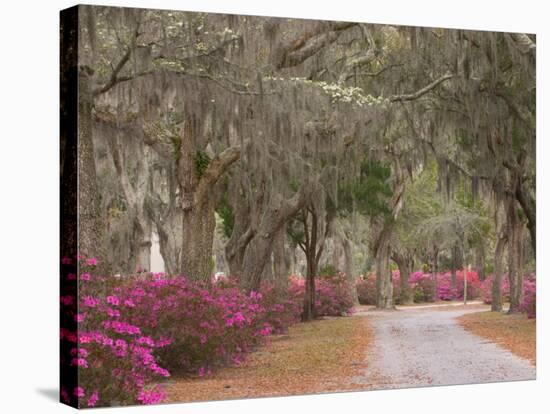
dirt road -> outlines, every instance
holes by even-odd
[[[492,382],[536,379],[536,369],[531,363],[488,341],[464,330],[454,319],[466,313],[484,310],[477,307],[463,307],[447,308],[427,307],[425,308],[410,308],[393,311],[370,311],[365,313],[374,329],[374,345],[369,351],[367,362],[368,366],[363,375],[354,379],[355,383],[365,384],[366,388],[381,389]]]

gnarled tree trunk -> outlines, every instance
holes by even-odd
[[[375,251],[376,281],[376,288],[377,292],[376,305],[377,309],[394,309],[393,298],[393,286],[391,278],[391,273],[389,264],[390,260],[390,245],[392,226],[392,222],[386,222],[382,230],[378,239]]]
[[[520,276],[519,259],[521,232],[521,227],[522,225],[519,219],[515,199],[511,199],[508,204],[507,212],[508,226],[508,273],[510,289],[510,304],[509,313],[516,313],[520,311],[521,296],[523,287],[522,284],[522,277]]]
[[[80,67],[78,74],[78,161],[78,252],[85,257],[98,257],[99,264],[98,271],[102,273],[107,273],[109,267],[104,253],[103,240],[104,228],[100,208],[100,196],[98,191],[92,132],[92,117],[93,97],[90,85],[91,83],[92,71],[87,67]]]
[[[409,282],[409,277],[412,272],[413,268],[413,259],[410,255],[406,254],[401,254],[397,252],[392,252],[392,260],[397,264],[400,274],[400,296],[399,300],[401,305],[413,304],[413,293],[410,287]]]
[[[272,200],[268,205],[267,209],[262,216],[257,229],[249,242],[244,255],[242,268],[245,273],[242,282],[243,287],[249,291],[258,290],[260,286],[263,269],[271,254],[275,237],[287,221],[306,204],[312,191],[310,183],[304,183],[293,197],[288,200],[283,199],[281,195],[275,194]]]
[[[191,279],[210,283],[212,268],[212,247],[215,228],[215,209],[221,193],[216,185],[230,166],[240,158],[241,150],[240,145],[229,147],[209,161],[203,170],[198,169],[197,158],[200,148],[197,147],[195,134],[198,129],[196,117],[190,116],[184,122],[180,137],[176,137],[159,123],[144,125],[145,143],[166,159],[176,162],[177,180],[181,192],[182,224],[182,247],[179,273],[187,276]],[[179,152],[174,157],[172,141],[181,141]]]
[[[498,238],[495,250],[494,263],[494,278],[493,280],[492,291],[491,310],[497,312],[502,312],[502,284],[503,262],[503,258],[506,246],[508,240],[507,235],[504,231],[502,231]]]
[[[350,290],[354,303],[358,305],[358,298],[356,286],[355,281],[353,253],[352,245],[351,241],[347,238],[343,236],[342,241],[344,256],[344,271],[349,284]]]
[[[285,291],[288,286],[288,262],[286,256],[285,245],[286,231],[286,227],[284,224],[283,226],[276,235],[274,240],[273,251],[273,268],[274,278],[276,287],[280,292]]]

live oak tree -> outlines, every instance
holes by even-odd
[[[304,310],[307,319],[313,315],[313,283],[324,252],[325,240],[340,243],[346,259],[345,272],[353,279],[352,239],[361,240],[363,255],[374,259],[377,277],[377,307],[391,310],[393,306],[390,260],[396,262],[402,274],[402,302],[411,302],[407,279],[413,263],[429,255],[435,271],[437,262],[453,256],[453,269],[465,263],[458,259],[472,247],[482,270],[489,250],[494,247],[495,286],[507,267],[513,292],[511,310],[517,311],[526,249],[534,261],[537,211],[535,211],[535,37],[528,35],[136,9],[80,7],[80,61],[79,61],[80,244],[83,253],[97,255],[125,274],[149,267],[151,234],[157,232],[166,271],[209,283],[214,270],[212,257],[217,215],[222,224],[227,242],[223,248],[231,274],[238,279],[245,290],[258,290],[266,277],[283,287],[294,255],[290,250],[301,245],[305,251],[308,290]],[[438,184],[425,196],[432,208],[421,211],[422,200],[410,193],[429,174],[431,184]],[[478,212],[456,203],[457,191],[488,206],[481,225]],[[369,243],[353,235],[353,222],[359,216],[368,223]],[[496,219],[490,225],[497,234],[495,242],[487,233],[473,231],[476,226],[487,226],[485,218],[490,212]],[[416,247],[412,233],[421,237],[415,227],[425,227],[422,240]],[[326,200],[332,200],[336,214],[330,215]],[[524,246],[527,234],[531,242],[530,250]],[[495,310],[499,308],[499,298],[493,298]]]

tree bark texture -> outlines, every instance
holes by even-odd
[[[523,287],[519,261],[521,230],[520,228],[522,224],[519,219],[515,199],[511,199],[508,204],[507,219],[508,217],[508,273],[510,289],[510,304],[509,313],[516,313],[520,311],[521,296]]]
[[[493,280],[492,291],[491,310],[497,312],[502,312],[502,284],[503,266],[503,262],[506,245],[508,240],[508,236],[505,231],[501,231],[501,234],[499,235],[495,249],[494,264],[494,278]]]
[[[258,290],[260,286],[263,269],[272,252],[273,242],[277,233],[290,218],[305,205],[309,198],[312,191],[312,187],[310,183],[304,183],[294,196],[288,200],[277,194],[273,196],[273,200],[268,205],[267,209],[262,216],[257,228],[246,249],[243,259],[243,264],[242,268],[246,272],[243,276],[242,281],[243,286],[249,291]]]
[[[92,71],[87,67],[80,67],[78,75],[78,204],[79,221],[78,226],[78,252],[85,257],[97,257],[99,266],[97,270],[102,273],[107,273],[109,268],[104,252],[103,241],[104,227],[100,207],[100,196],[98,191],[92,132],[92,119],[93,97],[91,90],[91,83]]]

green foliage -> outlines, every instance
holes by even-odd
[[[360,212],[370,217],[386,216],[391,213],[390,209],[388,205],[392,195],[392,190],[390,182],[391,170],[389,165],[376,161],[366,159],[361,163],[360,176],[356,181],[344,184],[340,193],[340,205],[350,211],[355,207]]]
[[[319,274],[320,277],[330,277],[336,275],[337,271],[336,267],[330,264],[327,264],[320,269]]]
[[[195,159],[195,164],[197,177],[200,179],[203,175],[207,168],[210,163],[211,159],[206,152],[202,151],[197,151]]]
[[[234,223],[234,214],[230,204],[228,200],[227,193],[225,193],[220,202],[216,210],[217,214],[219,215],[222,220],[222,227],[225,237],[230,238],[233,231]]]
[[[178,136],[170,136],[170,140],[172,144],[172,148],[173,156],[176,161],[178,161],[181,155],[181,151],[182,141],[180,137]]]
[[[413,301],[416,303],[426,302],[424,292],[420,287],[416,287],[414,290],[413,295]]]

